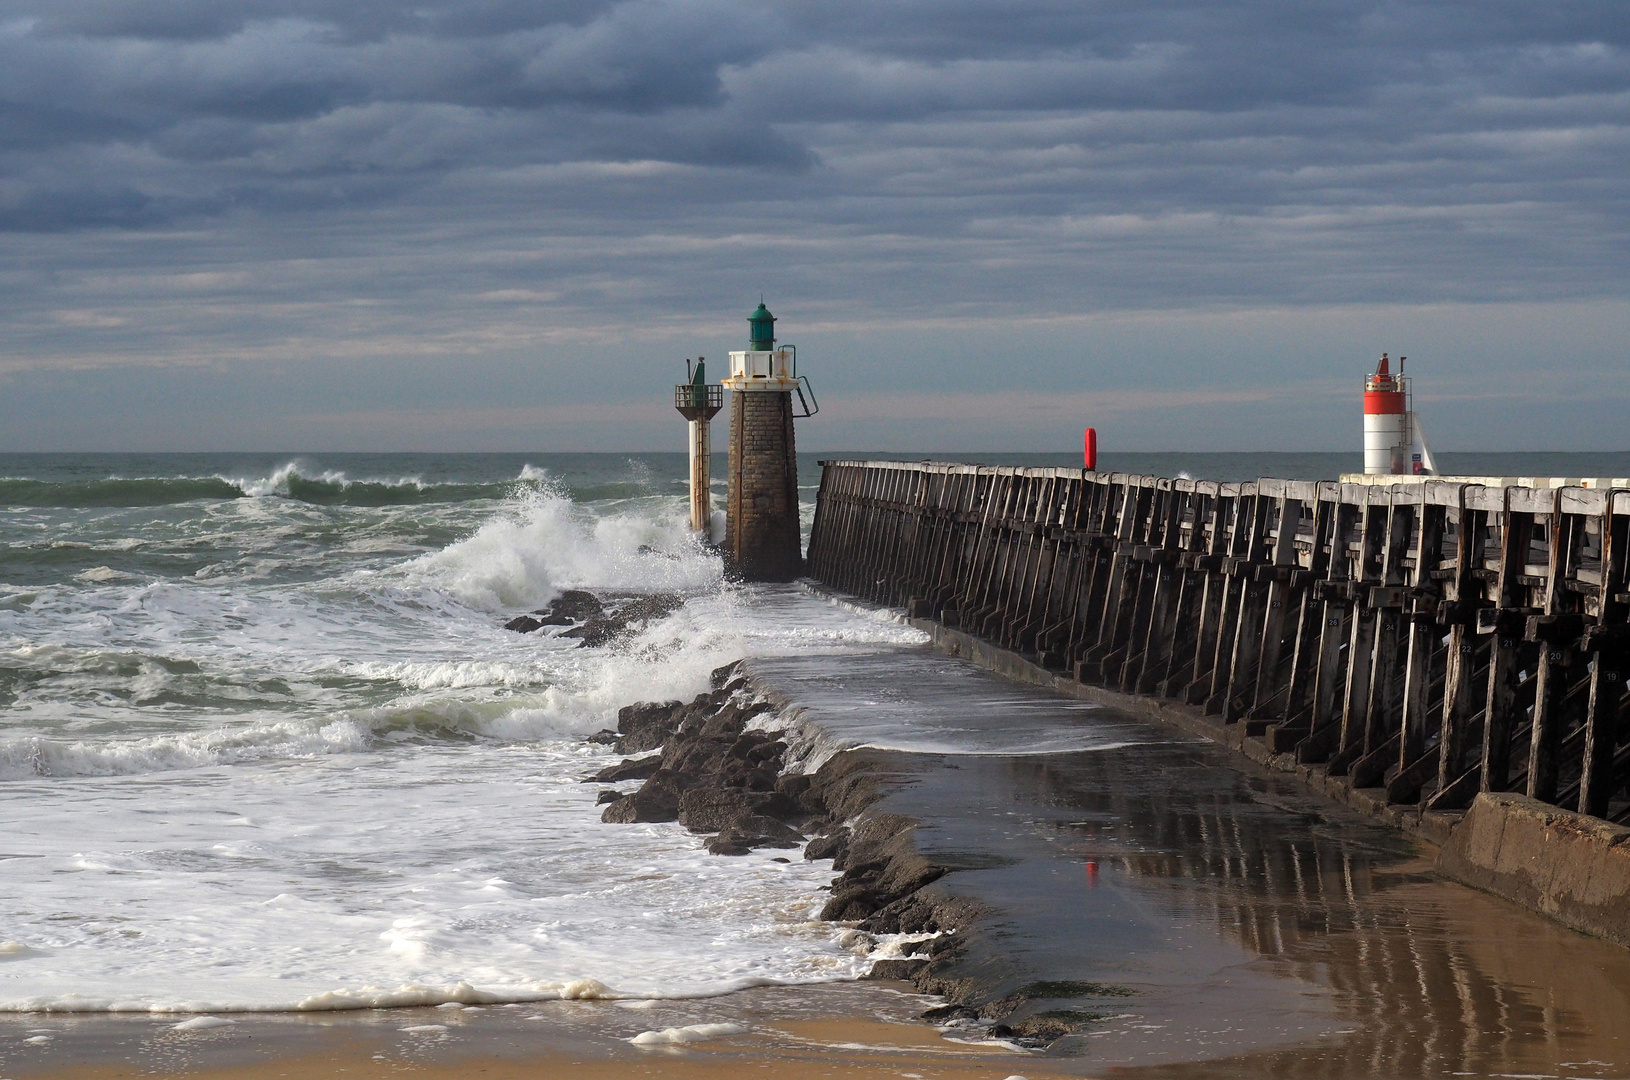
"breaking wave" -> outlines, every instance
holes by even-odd
[[[543,472],[529,469],[516,479],[481,483],[428,483],[417,477],[352,479],[334,470],[302,472],[299,463],[290,463],[263,477],[195,476],[167,477],[120,477],[59,481],[14,477],[0,479],[0,506],[85,508],[154,506],[251,498],[282,498],[310,504],[361,507],[463,502],[504,499],[520,489],[547,482]],[[616,485],[628,492],[624,497],[650,493],[634,485]]]

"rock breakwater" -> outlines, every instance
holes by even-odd
[[[952,869],[923,856],[916,843],[918,820],[876,808],[886,790],[909,777],[903,754],[864,748],[841,750],[807,773],[787,748],[792,734],[779,709],[751,687],[739,661],[713,671],[710,690],[690,701],[640,702],[620,710],[617,729],[593,737],[627,756],[584,780],[609,786],[602,794],[604,823],[677,822],[707,837],[706,850],[721,856],[740,856],[758,848],[802,849],[806,860],[832,859],[835,876],[820,918],[851,926],[861,946],[889,937],[897,944],[877,951],[869,978],[908,981],[920,992],[944,997],[946,1003],[924,1014],[924,1018],[1038,1046],[1083,1029],[1097,1015],[1073,1010],[1034,1011],[1043,1003],[1060,996],[1048,984],[997,995],[999,980],[964,970],[968,943],[993,910],[981,901],[956,895],[940,881]]]

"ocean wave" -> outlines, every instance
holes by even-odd
[[[0,739],[0,781],[44,778],[136,775],[245,764],[267,760],[311,758],[384,749],[408,743],[450,742],[532,742],[582,736],[601,720],[575,709],[555,691],[536,695],[472,701],[449,698],[425,698],[320,718],[249,722],[243,725],[112,740],[67,738],[36,734]]]
[[[518,489],[549,482],[541,470],[528,470],[515,479],[483,482],[427,482],[418,477],[352,479],[337,471],[303,470],[298,462],[284,465],[265,477],[197,476],[163,477],[117,477],[52,481],[21,477],[0,478],[0,506],[83,508],[160,506],[202,501],[225,501],[248,498],[281,498],[310,504],[367,507],[505,499]],[[608,494],[599,497],[629,497],[628,493]]]
[[[21,478],[0,479],[0,505],[44,507],[101,507],[161,505],[204,500],[222,500],[244,497],[244,492],[232,482],[219,477],[161,477],[111,478],[57,482]]]
[[[539,606],[568,586],[628,593],[693,592],[714,588],[724,579],[719,557],[696,543],[677,514],[666,517],[638,513],[585,515],[570,497],[546,484],[518,494],[512,503],[467,538],[411,562],[402,571],[409,585],[451,598],[468,607],[493,613]]]

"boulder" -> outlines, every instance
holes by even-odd
[[[925,958],[908,958],[906,959],[887,959],[875,961],[871,969],[865,977],[872,980],[910,981],[916,974],[928,966],[930,961]]]
[[[645,780],[655,774],[661,766],[660,756],[651,755],[643,758],[625,759],[617,764],[606,767],[592,776],[585,779],[584,783],[618,783],[634,780]]]
[[[527,615],[521,615],[504,624],[504,629],[523,634],[534,632],[544,625],[537,619]]]
[[[600,647],[620,638],[630,635],[651,621],[665,616],[683,605],[685,599],[677,594],[653,594],[614,601],[601,611],[590,615],[579,624],[562,633],[561,637],[579,639],[579,647]]]
[[[743,661],[738,660],[728,664],[724,665],[713,670],[710,675],[710,685],[715,691],[724,688],[741,669]]]
[[[834,859],[834,870],[843,870],[841,863],[847,852],[850,831],[846,828],[841,828],[825,836],[817,837],[809,842],[804,851],[805,860]]]
[[[659,748],[678,726],[685,706],[678,700],[661,703],[640,703],[622,708],[618,714],[618,738],[615,744],[617,751],[624,754],[641,753]]]
[[[583,622],[603,614],[605,607],[598,597],[586,591],[569,589],[564,591],[546,607],[533,613],[542,617],[544,625],[567,625]]]
[[[914,839],[915,823],[912,819],[892,814],[882,814],[861,821],[851,830],[844,873],[833,886],[832,895],[822,912],[823,921],[844,921],[868,918],[943,876],[947,869],[931,863],[918,852]]]
[[[743,822],[759,818],[773,819],[782,822],[802,816],[801,809],[793,800],[774,792],[752,792],[735,789],[693,788],[683,792],[679,801],[678,820],[693,832],[717,832],[740,827]]]
[[[607,823],[665,822],[677,820],[681,787],[673,776],[664,776],[660,771],[645,782],[640,789],[607,805],[601,820]]]
[[[708,841],[706,847],[710,853],[722,855],[742,855],[753,849],[762,847],[791,848],[799,846],[804,838],[794,830],[780,822],[761,816],[750,816],[722,831]]]

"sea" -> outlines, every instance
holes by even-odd
[[[849,981],[868,971],[875,947],[817,918],[833,869],[772,849],[737,858],[713,857],[678,824],[604,826],[588,775],[617,758],[585,737],[616,724],[617,709],[637,700],[686,699],[706,689],[712,670],[735,659],[858,655],[919,646],[924,637],[889,614],[834,602],[796,585],[745,585],[727,580],[717,553],[688,533],[683,454],[284,454],[0,454],[0,1011],[233,1013],[582,998],[658,999],[716,995],[749,986]],[[685,603],[627,638],[593,649],[549,631],[520,635],[503,625],[572,587],[605,596],[677,592]],[[1104,467],[1231,480],[1273,475],[1317,479],[1356,467],[1356,455],[1105,455]],[[1443,456],[1453,468],[1505,474],[1630,475],[1630,454]],[[805,529],[812,517],[819,458],[880,456],[832,453],[800,458]],[[946,455],[999,464],[1075,465],[1062,455]]]

